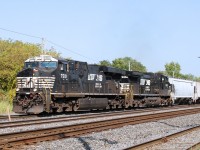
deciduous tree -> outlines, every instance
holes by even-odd
[[[103,60],[99,62],[99,65],[104,66],[112,66],[112,64],[107,60]]]
[[[112,61],[112,66],[118,68],[126,70],[129,70],[129,66],[130,66],[130,70],[135,71],[145,72],[147,71],[145,66],[141,64],[141,63],[130,57],[125,57],[123,58],[118,58]]]
[[[172,60],[172,62],[165,64],[165,72],[166,72],[168,76],[179,78],[181,74],[180,75],[181,68],[179,64],[180,63],[174,62]]]
[[[23,68],[24,62],[24,61],[30,57],[38,56],[38,55],[42,54],[43,51],[42,50],[41,45],[38,44],[24,43],[20,41],[4,40],[0,40],[0,89],[7,91],[12,89],[15,88],[16,78],[17,73]],[[47,50],[46,53],[47,54],[54,56],[59,56],[60,54],[56,52],[57,51],[50,49],[52,50]]]

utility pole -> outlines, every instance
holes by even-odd
[[[174,79],[176,69],[176,65],[174,64],[173,77]]]
[[[52,45],[50,49],[51,51],[55,51],[55,49]]]
[[[130,68],[130,60],[129,63],[129,71],[131,71]]]
[[[42,39],[41,47],[42,51],[43,56],[45,53],[45,39],[43,37]]]

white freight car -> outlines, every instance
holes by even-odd
[[[196,103],[200,103],[200,82],[196,82],[195,96]]]
[[[169,77],[169,81],[171,85],[172,83],[172,88],[171,97],[174,104],[188,104],[195,103],[196,101],[196,94],[197,96],[196,91],[197,93],[196,86],[196,82],[189,80],[180,79],[172,78]]]

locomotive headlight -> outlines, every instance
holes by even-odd
[[[33,76],[36,77],[40,74],[39,73],[37,69],[34,69],[33,72]]]
[[[37,88],[34,88],[33,91],[36,92],[37,90]]]
[[[19,91],[19,88],[16,88],[16,91]]]
[[[37,69],[33,69],[33,72],[38,72],[38,70]]]
[[[37,79],[33,79],[36,84],[38,81]]]

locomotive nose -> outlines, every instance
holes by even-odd
[[[39,77],[39,70],[34,68],[33,71],[33,76],[37,77],[38,75]]]
[[[17,74],[17,77],[32,77],[34,72],[34,69],[32,68],[28,68],[26,69],[25,69],[21,71]]]

